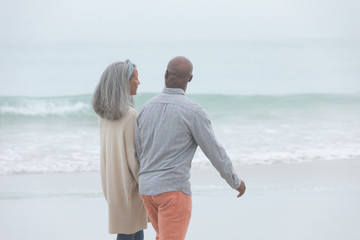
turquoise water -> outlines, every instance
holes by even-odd
[[[204,107],[208,113],[213,125],[216,134],[235,164],[273,164],[282,163],[355,159],[360,159],[360,94],[327,94],[265,95],[232,95],[188,94],[190,98]],[[68,172],[97,171],[99,167],[99,135],[97,125],[97,116],[93,113],[90,103],[91,95],[81,95],[58,97],[0,97],[0,174],[26,173],[37,172]],[[193,167],[209,167],[209,162],[200,150],[195,155]],[[144,102],[156,94],[146,93],[136,96],[136,110],[140,109]]]
[[[210,116],[217,120],[233,118],[245,120],[268,120],[277,118],[308,117],[307,114],[314,114],[320,116],[332,115],[333,117],[342,113],[346,115],[359,114],[360,100],[360,94],[304,94],[282,95],[233,95],[199,94],[187,94],[187,96],[204,107],[208,112]],[[0,97],[0,111],[1,121],[5,122],[7,121],[12,122],[15,120],[24,121],[53,119],[57,121],[70,121],[78,119],[79,121],[92,122],[96,121],[96,117],[90,105],[91,98],[90,94],[82,95],[54,97]],[[150,98],[156,95],[155,93],[143,93],[135,97],[135,107],[138,111],[144,103]]]

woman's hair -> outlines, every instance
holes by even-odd
[[[92,100],[92,105],[95,112],[101,117],[105,119],[111,120],[115,120],[120,119],[127,110],[134,105],[134,101],[132,96],[130,93],[130,79],[132,75],[129,76],[131,69],[137,67],[128,60],[125,62],[117,61],[108,66],[103,73],[93,95]]]

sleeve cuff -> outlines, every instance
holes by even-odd
[[[234,181],[236,182],[230,186],[233,188],[234,189],[238,189],[240,187],[241,183],[241,181],[243,180],[239,179],[239,182]]]

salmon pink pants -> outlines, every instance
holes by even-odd
[[[191,216],[192,206],[192,197],[180,191],[174,191],[152,196],[148,195],[141,195],[146,210],[148,214],[153,227],[156,232],[156,240],[184,240],[186,235]]]

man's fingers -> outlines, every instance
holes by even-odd
[[[244,182],[242,181],[241,180],[240,186],[236,189],[239,193],[237,196],[237,198],[241,197],[245,192],[246,191],[246,187]]]

